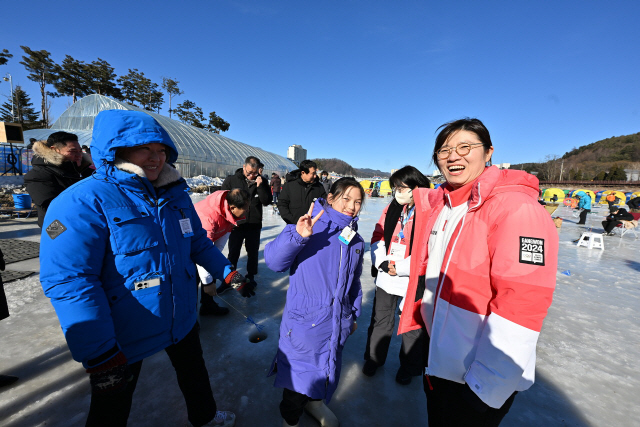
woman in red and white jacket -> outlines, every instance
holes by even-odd
[[[247,192],[241,189],[216,191],[194,205],[197,214],[208,237],[218,249],[222,252],[228,240],[230,232],[240,223],[245,220],[245,216],[249,206],[249,196]],[[213,297],[205,292],[205,285],[211,285],[206,289],[215,294],[214,279],[205,269],[197,265],[198,274],[202,283],[200,315],[224,315],[230,312],[228,308],[218,306]],[[226,287],[230,289],[231,285]]]
[[[398,334],[425,327],[429,338],[426,350],[424,383],[430,427],[467,425],[482,426],[497,426],[508,411],[517,392],[528,389],[534,381],[537,340],[555,288],[558,246],[558,234],[548,213],[537,203],[538,179],[524,172],[485,167],[494,151],[487,128],[478,119],[462,119],[444,125],[436,140],[433,159],[448,183],[427,194],[419,189],[413,193],[416,206],[415,240],[411,265],[411,274]]]
[[[374,230],[371,241],[372,275],[377,279],[371,319],[364,356],[365,362],[362,371],[366,376],[373,376],[378,368],[385,363],[393,332],[398,302],[404,298],[409,280],[411,254],[414,237],[415,204],[413,198],[413,191],[419,188],[429,189],[430,185],[429,181],[419,170],[412,166],[405,166],[391,175],[389,182],[394,191],[394,199],[384,210]],[[421,376],[423,368],[422,352],[424,332],[421,328],[402,335],[402,343],[399,356],[400,367],[396,375],[396,381],[403,385],[409,384],[414,376]]]

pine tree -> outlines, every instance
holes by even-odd
[[[153,88],[149,94],[149,99],[147,107],[147,110],[157,112],[159,115],[161,107],[164,103],[164,97],[163,99],[164,94],[160,91],[157,90],[158,85],[153,82]]]
[[[185,93],[178,88],[179,81],[165,77],[163,79],[162,88],[166,91],[169,96],[169,101],[170,105],[168,111],[170,119],[173,111],[172,108],[172,98],[178,96],[182,95]]]
[[[47,96],[51,96],[51,92],[46,92],[46,86],[57,81],[60,68],[50,57],[51,53],[45,50],[35,51],[25,46],[20,46],[27,56],[22,56],[23,61],[20,62],[30,74],[26,77],[39,85],[41,93],[41,107],[42,127],[49,127],[48,104]]]
[[[123,100],[123,95],[121,91],[117,86],[115,81],[116,75],[114,72],[114,68],[106,61],[100,58],[86,65],[86,78],[87,94],[93,93],[112,97],[118,100]]]
[[[626,181],[626,174],[624,170],[625,169],[618,165],[614,165],[611,169],[608,175],[607,179],[613,181]]]
[[[183,103],[179,104],[174,111],[181,122],[198,128],[204,129],[206,127],[203,123],[205,119],[201,108],[196,106],[196,104],[186,99]]]
[[[579,181],[584,179],[583,177],[583,173],[581,169],[578,169],[576,173],[575,174],[575,180],[579,180]]]
[[[40,125],[37,123],[38,117],[38,113],[32,108],[32,104],[30,98],[27,93],[23,91],[22,87],[19,85],[14,88],[13,94],[14,98],[14,112],[15,120],[11,115],[11,104],[10,100],[0,106],[0,120],[21,123],[24,130],[36,128]]]
[[[0,65],[5,65],[8,61],[8,59],[13,57],[13,55],[9,53],[10,52],[6,49],[2,49],[2,51],[0,51]]]
[[[230,124],[217,115],[215,111],[210,113],[209,118],[209,122],[206,129],[213,133],[220,134],[220,131],[225,132],[230,128]]]
[[[83,97],[87,95],[89,91],[87,79],[87,67],[83,61],[79,61],[68,55],[67,54],[62,62],[59,73],[59,80],[53,84],[60,95],[64,95],[71,96],[74,104],[76,102],[78,97]]]

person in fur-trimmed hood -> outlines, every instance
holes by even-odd
[[[97,115],[93,129],[92,154],[98,167],[92,178],[83,181],[65,191],[52,202],[47,213],[41,238],[41,282],[45,295],[51,299],[73,358],[81,363],[90,375],[91,397],[87,426],[126,426],[136,384],[144,359],[164,349],[175,367],[178,383],[186,401],[188,419],[192,425],[233,426],[236,418],[231,412],[217,411],[198,335],[196,263],[204,267],[214,278],[223,280],[238,290],[246,281],[208,238],[189,196],[186,182],[174,166],[179,154],[169,135],[151,116],[142,112],[122,110],[106,110]]]
[[[44,217],[51,201],[67,188],[92,174],[94,170],[91,168],[92,162],[90,156],[83,154],[76,135],[62,131],[51,133],[46,141],[37,141],[33,143],[34,155],[32,161],[32,168],[25,176],[24,181],[26,185],[26,189],[36,206],[38,217],[38,225],[42,228]]]

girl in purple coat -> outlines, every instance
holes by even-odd
[[[285,426],[295,426],[305,409],[325,427],[337,427],[339,423],[336,417],[323,401],[328,403],[337,386],[340,374],[342,350],[347,338],[358,328],[355,320],[360,314],[362,291],[360,281],[365,247],[363,238],[357,233],[357,216],[364,200],[364,190],[354,178],[342,178],[333,184],[326,200],[318,198],[311,206],[308,213],[300,218],[296,224],[287,225],[275,240],[265,246],[265,260],[269,268],[280,273],[290,269],[290,283],[280,329],[279,347],[269,375],[276,374],[275,387],[284,388],[280,409]]]

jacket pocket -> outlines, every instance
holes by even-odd
[[[299,356],[291,356],[298,359],[301,356],[314,362],[311,363],[317,363],[321,355],[327,351],[326,346],[330,343],[333,329],[332,314],[332,307],[311,307],[306,310],[291,310],[288,312],[289,324],[290,329],[287,335],[293,348]]]
[[[144,207],[130,206],[124,207],[112,208],[105,211],[109,227],[111,234],[110,238],[113,251],[117,255],[121,255],[143,250],[159,245],[159,237],[162,233],[157,232],[158,226],[154,223],[154,219],[150,216]]]

